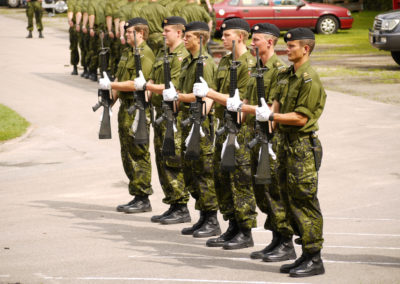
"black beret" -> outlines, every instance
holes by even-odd
[[[185,28],[185,32],[192,31],[205,31],[209,32],[209,27],[207,23],[200,21],[194,21],[187,24],[186,24]]]
[[[248,32],[250,32],[250,27],[248,23],[244,20],[239,18],[233,18],[225,20],[221,26],[221,30],[223,31],[231,29],[239,29],[244,30]]]
[[[275,36],[279,38],[280,34],[280,30],[276,25],[268,23],[261,23],[254,25],[251,30],[252,34],[257,33],[269,34]]]
[[[177,16],[172,16],[164,19],[162,23],[162,27],[169,25],[177,25],[179,24],[186,25],[186,22],[184,18]]]
[[[315,40],[315,36],[313,32],[309,29],[307,28],[293,28],[295,29],[291,29],[285,34],[284,39],[285,42],[296,40],[309,39]]]
[[[148,23],[145,18],[136,17],[138,18],[133,18],[129,20],[125,23],[124,28],[125,30],[133,26],[138,25],[147,25],[148,27]]]

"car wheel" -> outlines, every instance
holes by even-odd
[[[58,13],[62,13],[66,12],[68,8],[66,2],[62,0],[60,0],[55,3],[55,12]]]
[[[17,8],[19,6],[20,2],[19,0],[8,0],[7,2],[9,7],[13,8]]]
[[[338,28],[338,20],[333,16],[324,16],[319,19],[319,20],[316,28],[318,33],[321,34],[332,34],[337,32]]]
[[[392,58],[393,58],[396,63],[400,65],[400,51],[391,51]]]

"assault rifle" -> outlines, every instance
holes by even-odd
[[[134,144],[138,145],[145,144],[149,144],[149,134],[147,128],[147,124],[146,109],[147,105],[145,99],[145,91],[134,91],[134,98],[135,104],[127,110],[131,116],[136,110],[136,113],[132,128],[134,135]],[[140,77],[139,71],[142,71],[139,49],[137,46],[136,35],[136,31],[134,31],[134,57],[135,61],[136,77]]]
[[[224,115],[224,126],[215,133],[219,136],[228,131],[227,141],[222,153],[221,164],[221,169],[225,171],[232,172],[235,168],[235,160],[236,136],[239,131],[241,122],[240,117],[241,113],[233,112],[226,109]],[[235,41],[232,41],[232,63],[230,67],[230,77],[229,96],[231,99],[234,95],[237,88],[237,70],[240,65],[240,62],[235,60]]]
[[[187,160],[198,160],[200,157],[200,147],[201,125],[205,118],[206,112],[206,103],[201,99],[203,98],[196,97],[196,101],[190,104],[190,110],[191,116],[181,123],[185,126],[192,122],[193,129],[189,138],[186,151],[185,158]],[[203,39],[200,35],[200,45],[199,56],[198,60],[196,64],[195,79],[195,83],[201,83],[200,76],[202,78],[203,74],[204,60],[208,57],[202,55],[202,49]]]
[[[175,118],[174,116],[173,105],[174,102],[166,101],[162,101],[162,108],[163,112],[162,116],[158,118],[155,122],[156,125],[160,125],[165,119],[166,123],[166,129],[163,142],[162,151],[163,156],[175,156],[174,128]],[[163,60],[164,78],[164,83],[165,89],[171,88],[170,87],[171,74],[170,65],[166,44],[166,40],[164,36],[164,56]]]
[[[103,112],[100,125],[99,135],[99,139],[111,139],[111,130],[110,115],[112,103],[111,94],[110,90],[106,90],[98,89],[98,101],[96,105],[92,107],[94,112],[98,110],[103,105]],[[103,76],[103,71],[106,71],[108,64],[109,52],[109,48],[105,48],[103,42],[104,33],[100,36],[101,42],[100,61],[101,76]]]
[[[258,164],[255,179],[255,184],[270,184],[271,182],[270,160],[268,147],[269,125],[268,121],[264,122],[260,122],[256,120],[255,125],[255,138],[247,144],[247,148],[251,149],[257,145],[260,145],[260,150],[258,160]],[[265,97],[264,79],[263,74],[266,68],[261,68],[260,64],[259,51],[256,47],[256,55],[257,63],[256,72],[250,76],[257,78],[256,79],[257,93],[258,101],[258,105],[262,107],[261,98]]]

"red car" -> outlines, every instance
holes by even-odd
[[[224,19],[231,18],[241,18],[245,20],[252,26],[258,23],[265,22],[274,24],[282,30],[286,30],[297,27],[307,27],[315,30],[319,33],[326,34],[331,34],[336,33],[338,29],[349,29],[352,27],[353,19],[349,10],[345,8],[333,5],[316,3],[310,3],[303,0],[225,0],[214,5],[214,9],[216,13],[216,19],[217,21],[216,28],[218,32]]]

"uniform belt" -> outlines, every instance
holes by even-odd
[[[298,140],[302,138],[309,137],[311,133],[295,133],[288,132],[284,133],[285,136],[290,143],[291,143]]]

